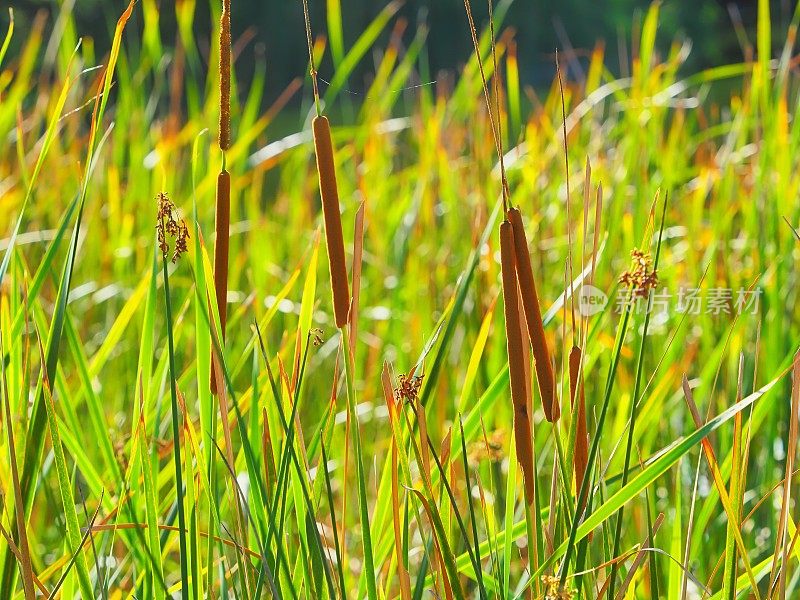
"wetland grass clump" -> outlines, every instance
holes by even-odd
[[[512,36],[498,30],[509,1],[492,0],[476,57],[428,92],[425,29],[412,32],[392,0],[349,48],[343,33],[354,17],[341,0],[318,0],[311,7],[325,25],[292,84],[265,113],[265,68],[255,63],[252,78],[238,81],[232,65],[251,59],[249,23],[232,29],[232,0],[175,3],[176,30],[162,3],[131,1],[110,47],[74,47],[82,26],[68,6],[57,14],[64,36],[50,35],[47,18],[23,20],[24,39],[11,42],[0,10],[0,133],[9,151],[0,154],[0,193],[8,216],[0,246],[0,478],[5,518],[0,519],[0,600],[47,598],[214,598],[505,599],[798,598],[800,585],[795,554],[800,421],[800,323],[794,316],[799,212],[779,200],[794,197],[800,142],[791,125],[799,78],[794,38],[780,55],[761,14],[758,59],[683,77],[683,44],[659,53],[655,2],[642,22],[625,80],[614,79],[602,48],[572,64],[584,77],[560,80],[524,106]],[[592,186],[587,160],[582,214],[570,160],[589,157],[608,190]],[[721,76],[732,97],[714,93],[715,107],[703,95]],[[284,101],[307,83],[307,96],[284,112]],[[662,186],[678,203],[646,202]],[[214,23],[210,41],[193,37],[202,22]],[[324,104],[317,89],[314,61],[322,65]],[[132,13],[138,30],[121,36]],[[175,207],[191,201],[191,220]],[[368,90],[361,78],[375,67]]]

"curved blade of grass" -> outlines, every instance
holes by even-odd
[[[369,50],[395,13],[399,10],[401,3],[395,0],[386,5],[370,24],[364,30],[344,58],[337,66],[335,73],[323,98],[325,105],[330,105],[342,89],[354,69]]]
[[[458,507],[456,499],[445,472],[444,468],[431,439],[428,436],[427,440],[431,456],[434,458],[441,481],[444,485],[446,491],[454,514],[468,552],[473,563],[474,575],[479,582],[479,589],[481,598],[486,598],[486,591],[483,585],[481,574],[481,567],[476,555],[473,551],[473,547],[471,543]],[[443,460],[447,460],[446,456]]]
[[[14,15],[13,8],[10,6],[8,10],[9,14],[9,24],[3,44],[0,48],[0,65],[1,67],[6,54],[12,38],[14,30]]]
[[[464,599],[463,593],[459,579],[454,557],[449,545],[447,535],[438,512],[434,510],[425,495],[417,489],[410,488],[409,491],[416,495],[423,507],[435,531],[444,564],[454,597],[460,600]]]
[[[709,441],[704,438],[701,442],[711,473],[727,518],[730,522],[737,523],[737,513],[732,504],[722,476],[712,447]],[[739,550],[740,556],[744,564],[746,572],[750,578],[753,592],[757,600],[761,599],[747,553],[747,549],[738,526],[730,527],[730,532],[733,536]],[[702,422],[689,385],[688,379],[683,375],[683,390],[696,426],[699,427]]]
[[[343,37],[343,31],[342,16],[340,0],[327,0],[326,4],[327,12],[327,28],[334,65],[338,71],[345,55]]]
[[[50,598],[58,598],[58,593],[62,586],[65,582],[72,568],[76,563],[84,545],[93,531],[93,526],[96,520],[102,505],[102,495],[94,513],[88,524],[86,529],[78,545],[73,552],[61,576],[54,587],[50,592]]]
[[[328,460],[324,440],[321,440],[321,452],[322,462],[320,466],[323,470],[325,481],[325,488],[329,507],[335,548],[337,572],[339,587],[339,592],[343,598],[347,596],[345,580],[342,563],[342,554],[340,548],[338,532],[333,495],[328,468]]]
[[[41,385],[47,413],[48,428],[49,428],[59,487],[65,518],[67,542],[73,547],[80,548],[82,544],[79,524],[75,507],[76,505],[71,482],[61,441],[55,407],[44,367],[42,370],[44,378]],[[81,594],[85,597],[94,597],[94,588],[89,576],[86,560],[81,552],[77,552],[75,562]]]
[[[164,573],[159,539],[156,489],[151,468],[151,462],[149,458],[150,446],[147,442],[144,412],[144,393],[140,382],[139,389],[141,406],[137,428],[140,464],[142,472],[144,486],[145,508],[149,551],[154,560],[153,571],[150,576],[151,582],[151,588],[155,593],[157,581],[164,582]]]
[[[463,423],[459,414],[458,420],[459,424],[460,438],[462,453],[463,464],[465,476],[467,496],[467,502],[470,515],[470,520],[473,536],[473,549],[477,555],[480,547],[478,536],[477,522],[472,497],[472,485],[470,480],[469,467],[469,463],[467,457],[467,452],[464,438]],[[478,554],[477,560],[477,564],[476,575],[482,599],[488,597],[484,586],[482,569],[480,563],[480,558]]]

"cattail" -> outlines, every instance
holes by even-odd
[[[230,207],[230,174],[224,169],[218,174],[217,185],[215,232],[214,272],[214,280],[215,294],[219,315],[221,329],[220,334],[220,340],[224,341],[225,336],[227,313],[227,294],[228,272],[229,241]],[[216,395],[217,389],[215,371],[212,366],[210,386],[212,393]]]
[[[577,419],[576,428],[576,436],[574,456],[574,468],[576,487],[580,488],[587,468],[588,460],[588,445],[589,441],[587,429],[584,387],[580,377],[581,355],[581,348],[577,346],[572,346],[569,356],[569,372],[570,394],[573,418]]]
[[[231,79],[231,0],[223,0],[223,6],[220,23],[219,56],[220,97],[219,132],[219,146],[221,150],[229,150],[231,142],[230,113]]]
[[[223,154],[223,167],[218,176],[217,185],[215,233],[214,276],[215,293],[221,326],[220,341],[224,341],[227,315],[227,292],[230,212],[230,175],[226,169]],[[219,130],[218,144],[223,153],[230,148],[231,142],[230,111],[231,85],[231,0],[223,0],[220,24],[219,53],[219,91],[220,95]],[[210,387],[212,394],[217,394],[217,382],[212,360]]]
[[[546,419],[550,422],[555,422],[560,416],[560,406],[557,401],[555,390],[555,382],[550,354],[544,332],[544,327],[541,315],[537,291],[532,272],[532,268],[520,211],[516,208],[510,208],[507,215],[513,229],[514,250],[516,268],[521,292],[522,302],[535,363],[535,367]]]
[[[344,245],[334,162],[334,155],[329,122],[326,116],[319,116],[313,119],[313,135],[325,227],[326,241],[329,261],[335,320],[337,327],[341,328],[348,323],[350,303],[348,277],[345,259]]]
[[[534,498],[534,476],[531,425],[527,407],[523,343],[518,303],[514,248],[514,235],[511,223],[504,221],[500,227],[501,268],[510,383],[514,418],[513,424],[517,450],[517,458],[523,472],[526,500],[530,503]]]

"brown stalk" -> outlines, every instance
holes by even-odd
[[[546,418],[551,423],[557,421],[560,416],[560,407],[557,401],[555,391],[555,381],[550,354],[545,336],[544,329],[535,282],[533,277],[530,257],[520,211],[516,208],[509,208],[507,215],[508,221],[513,229],[513,239],[516,270],[522,297],[522,303],[526,319],[528,332],[535,362],[535,368]]]
[[[574,458],[574,468],[576,487],[580,489],[588,464],[588,449],[589,439],[587,429],[585,399],[584,387],[580,371],[582,354],[580,347],[573,346],[569,355],[569,372],[570,394],[573,418],[577,418]],[[584,504],[580,506],[578,510],[583,510],[585,503],[584,498]]]
[[[516,262],[514,254],[514,233],[510,221],[503,221],[500,226],[501,265],[509,372],[513,410],[513,423],[517,452],[517,458],[523,472],[526,501],[529,503],[533,502],[535,489],[531,427],[527,408],[524,358],[517,292],[517,273],[515,267]]]
[[[227,297],[230,213],[230,175],[224,168],[218,176],[217,182],[216,205],[214,267],[214,284],[216,301],[220,320],[220,344],[224,344],[227,315]],[[212,368],[210,386],[212,394],[217,394],[216,371]]]
[[[350,304],[350,297],[338,194],[334,161],[334,152],[332,144],[329,120],[324,116],[318,116],[313,119],[313,136],[325,227],[326,241],[329,261],[335,320],[337,327],[341,328],[348,323]]]

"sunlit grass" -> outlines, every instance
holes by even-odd
[[[769,2],[761,0],[752,61],[685,73],[688,43],[657,47],[658,5],[651,7],[632,46],[630,77],[618,78],[607,69],[601,45],[590,55],[583,78],[564,79],[563,102],[558,83],[539,91],[519,86],[525,62],[504,34],[507,1],[494,6],[497,71],[486,24],[476,32],[490,98],[485,98],[476,56],[454,77],[425,80],[424,29],[404,48],[396,35],[385,49],[374,44],[395,22],[393,2],[352,43],[342,34],[348,6],[331,0],[309,43],[317,65],[327,52],[335,69],[320,85],[316,105],[310,75],[269,94],[268,66],[245,87],[232,76],[230,145],[220,143],[220,3],[212,4],[213,39],[193,39],[194,2],[176,2],[177,39],[161,39],[157,2],[142,1],[119,18],[112,48],[94,47],[66,12],[63,28],[40,20],[28,31],[10,27],[0,48],[0,251],[0,348],[2,359],[0,598],[33,598],[35,594],[111,598],[215,597],[490,598],[544,597],[793,598],[800,590],[794,486],[800,389],[798,272],[800,244],[799,84],[794,45],[800,10],[796,9],[785,41],[770,26]],[[497,145],[503,148],[510,205],[521,209],[562,418],[546,421],[531,349],[524,334],[525,398],[531,418],[533,486],[526,486],[514,437],[498,232],[503,213]],[[350,303],[348,323],[335,313],[312,125],[318,110],[330,119]],[[158,249],[158,194],[167,193],[189,233],[187,252],[173,263]],[[216,206],[219,171],[231,173],[227,277],[221,277]],[[645,299],[631,305],[627,282],[657,270],[651,313]],[[589,316],[569,292],[573,278],[576,297],[589,283],[609,301]],[[584,383],[587,441],[572,410],[577,377]],[[356,97],[353,69],[369,62],[375,80]],[[500,138],[496,146],[486,105],[498,102]],[[457,13],[452,22],[470,37],[466,14]],[[280,98],[264,111],[264,96]]]

